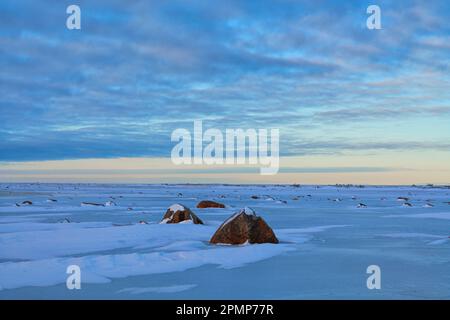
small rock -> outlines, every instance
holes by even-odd
[[[365,208],[368,206],[366,204],[360,203],[359,203],[357,207],[358,208]]]
[[[129,226],[134,225],[131,223],[120,224],[118,223],[113,223],[112,226],[116,227]]]
[[[198,203],[196,207],[199,208],[225,208],[225,206],[224,204],[213,201],[207,200],[203,200]]]
[[[82,201],[81,206],[99,206],[103,207],[106,205],[98,203],[87,202],[83,202]]]
[[[403,206],[408,207],[412,207],[412,204],[411,204],[407,202],[403,203]]]

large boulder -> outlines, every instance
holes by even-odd
[[[196,207],[199,208],[225,208],[225,205],[214,201],[207,200],[203,200],[198,203]]]
[[[188,208],[180,204],[175,204],[171,206],[170,206],[166,212],[161,222],[160,221],[161,224],[168,223],[176,223],[191,222],[195,224],[203,224],[203,222]]]
[[[264,220],[260,217],[250,208],[244,208],[237,212],[229,218],[222,224],[211,238],[210,243],[215,244],[230,244],[237,245],[247,243],[277,243],[279,242],[273,231]]]

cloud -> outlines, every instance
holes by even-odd
[[[450,5],[447,1],[380,1],[383,16],[383,30],[372,32],[365,28],[367,1],[299,1],[229,1],[225,3],[198,1],[134,1],[126,4],[122,1],[78,1],[82,11],[82,30],[70,31],[65,28],[65,3],[5,0],[0,3],[0,19],[3,23],[0,32],[0,160],[14,161],[133,156],[170,156],[170,133],[178,127],[190,127],[194,119],[203,119],[207,126],[221,128],[279,128],[285,136],[281,154],[302,153],[306,145],[309,152],[332,153],[354,145],[371,149],[371,145],[358,142],[372,137],[352,125],[356,120],[375,127],[388,118],[391,122],[411,121],[411,127],[419,120],[431,128],[434,122],[449,119],[450,81],[448,48]],[[418,143],[415,148],[429,148],[449,141],[450,133],[446,131],[426,143]],[[340,132],[348,147],[335,143],[324,143],[320,135],[325,132]],[[411,140],[392,143],[399,146],[422,140],[418,132],[412,130],[403,134]],[[377,137],[379,147],[391,143],[386,137]]]
[[[261,168],[255,167],[243,167],[231,166],[233,167],[209,168],[194,168],[196,167],[171,169],[166,168],[150,169],[70,169],[48,170],[28,170],[6,169],[0,169],[0,174],[4,175],[17,176],[44,175],[53,176],[78,176],[101,175],[105,176],[116,175],[135,175],[139,174],[146,175],[168,175],[191,174],[201,175],[220,174],[240,174],[249,173],[258,174]],[[380,172],[403,171],[408,169],[400,168],[370,167],[353,167],[349,166],[347,167],[284,167],[280,168],[279,173],[369,173]]]
[[[427,108],[413,107],[389,108],[385,107],[371,108],[351,108],[323,111],[315,113],[314,116],[318,121],[333,121],[331,122],[340,121],[358,121],[384,119],[395,119],[399,117],[405,118],[419,116],[439,116],[446,117],[450,115],[450,106],[440,106],[438,107],[425,107]]]
[[[450,143],[446,142],[426,141],[388,141],[384,142],[376,141],[370,142],[362,140],[358,142],[341,140],[336,139],[334,140],[324,141],[316,140],[318,141],[307,142],[299,141],[295,143],[295,147],[289,147],[289,152],[282,154],[286,156],[305,155],[336,155],[345,154],[351,152],[355,152],[359,153],[363,152],[386,151],[435,151],[441,151],[446,152],[450,147]]]

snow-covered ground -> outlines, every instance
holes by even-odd
[[[95,298],[118,299],[355,299],[393,298],[398,299],[450,299],[450,190],[437,188],[395,187],[325,187],[306,186],[158,185],[42,184],[0,184],[0,299],[17,298],[48,299],[86,299]],[[245,207],[253,208],[273,229],[281,243],[237,246],[210,245],[208,241],[220,224],[236,211]],[[190,208],[206,224],[159,224],[168,207],[178,202]],[[81,290],[68,290],[66,286],[66,267],[77,264],[81,269]],[[381,290],[369,290],[366,285],[368,265],[378,265],[381,269]],[[194,206],[201,200],[213,200],[226,204],[226,209],[198,209]],[[408,207],[397,197],[407,197]]]

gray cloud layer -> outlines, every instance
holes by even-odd
[[[82,11],[82,31],[70,31],[65,28],[65,3],[46,1],[6,1],[0,4],[0,19],[3,23],[0,32],[0,159],[9,161],[131,156],[170,156],[170,132],[177,127],[191,128],[193,119],[203,119],[206,126],[221,128],[280,128],[283,137],[281,155],[299,155],[307,153],[335,153],[356,149],[448,148],[449,129],[425,140],[413,130],[402,132],[408,140],[375,135],[366,130],[391,120],[393,131],[397,121],[411,121],[411,127],[419,121],[432,128],[434,121],[449,120],[450,90],[449,64],[450,60],[449,33],[450,5],[448,1],[379,1],[383,14],[383,30],[372,32],[365,28],[367,1],[225,1],[150,1],[79,1]],[[355,122],[365,124],[356,128]]]

